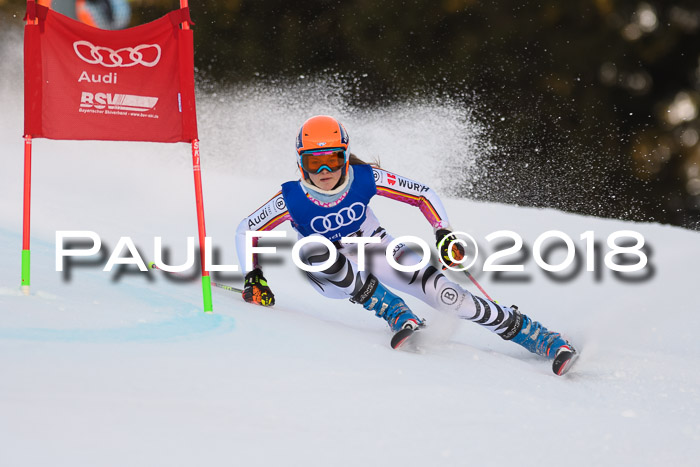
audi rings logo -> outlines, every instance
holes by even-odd
[[[322,234],[339,229],[363,218],[365,211],[365,205],[359,202],[355,202],[351,206],[341,209],[336,213],[332,213],[325,216],[317,216],[312,219],[310,224],[312,229],[317,233]]]
[[[76,54],[80,59],[90,64],[99,64],[105,67],[110,68],[120,67],[122,68],[131,67],[137,65],[142,65],[146,67],[154,67],[159,61],[161,57],[161,47],[157,44],[143,44],[133,47],[127,47],[116,50],[109,48],[95,45],[85,40],[81,40],[73,43],[73,47]]]

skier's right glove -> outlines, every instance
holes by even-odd
[[[265,306],[271,306],[275,304],[274,295],[269,287],[267,282],[262,273],[261,269],[257,268],[249,272],[245,277],[244,289],[242,293],[243,299],[247,302]]]
[[[454,267],[462,261],[465,255],[465,250],[462,244],[457,241],[457,237],[449,229],[440,229],[436,231],[436,244],[443,266]],[[449,257],[451,253],[452,259]]]

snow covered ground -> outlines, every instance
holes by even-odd
[[[444,198],[453,226],[473,234],[487,253],[494,250],[484,236],[504,228],[519,233],[531,250],[536,237],[550,229],[565,231],[575,242],[581,262],[586,258],[581,233],[592,230],[606,253],[605,239],[618,229],[641,232],[650,248],[649,264],[638,282],[622,281],[598,260],[596,272],[566,270],[573,278],[558,282],[546,276],[529,255],[508,257],[525,264],[526,281],[501,281],[492,273],[473,271],[489,294],[568,336],[582,353],[570,374],[556,378],[546,362],[470,323],[438,315],[410,298],[409,305],[429,320],[428,340],[422,353],[394,352],[388,346],[390,334],[384,322],[348,301],[331,301],[318,297],[289,259],[291,240],[279,242],[280,260],[268,262],[264,270],[279,303],[271,310],[245,304],[235,293],[214,289],[214,314],[202,314],[200,282],[175,283],[161,272],[102,272],[103,260],[72,267],[67,275],[55,270],[56,230],[90,230],[100,234],[108,255],[121,236],[131,236],[146,260],[153,258],[153,237],[162,235],[175,263],[184,261],[186,236],[197,236],[190,154],[188,145],[35,141],[32,208],[32,293],[28,298],[19,292],[20,271],[22,176],[22,69],[14,46],[3,53],[0,95],[3,166],[0,178],[0,466],[14,466],[369,465],[505,466],[510,465],[696,465],[700,454],[700,316],[697,299],[700,234],[668,226],[629,223],[527,208]],[[233,236],[238,221],[273,195],[282,181],[295,176],[292,143],[299,123],[317,111],[338,115],[346,124],[359,156],[381,156],[383,166],[442,189],[440,153],[457,155],[462,147],[474,152],[473,170],[478,172],[478,151],[490,148],[466,113],[455,107],[420,102],[380,111],[354,109],[337,100],[318,98],[309,109],[300,109],[296,99],[305,93],[324,95],[326,88],[253,88],[199,96],[207,229],[224,265],[236,263]],[[417,235],[431,242],[431,228],[417,209],[376,198],[372,206],[391,233]],[[214,279],[240,286],[241,275],[229,273]],[[451,277],[475,291],[462,275]]]

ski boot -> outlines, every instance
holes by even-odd
[[[516,313],[521,315],[522,319],[522,325],[520,331],[510,340],[522,346],[531,352],[548,358],[553,359],[552,369],[555,374],[562,375],[567,372],[577,357],[577,353],[573,346],[567,341],[561,337],[561,334],[549,331],[543,326],[539,322],[531,320],[527,315],[521,314],[517,311],[517,307],[512,307]]]
[[[410,310],[402,299],[383,286],[374,275],[369,274],[365,283],[356,294],[352,297],[351,301],[359,303],[367,310],[374,311],[376,316],[380,317],[387,321],[392,331],[397,332],[405,329],[409,329],[413,331],[425,326],[424,320],[420,319]]]

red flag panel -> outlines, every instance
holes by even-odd
[[[27,12],[27,19],[37,19],[36,24],[28,23],[25,28],[25,134],[53,139],[173,142],[188,142],[197,138],[197,133],[194,91],[192,31],[180,29],[180,22],[190,22],[188,9],[177,10],[151,23],[121,31],[110,31],[94,28],[29,2]]]

